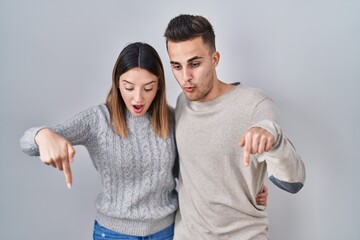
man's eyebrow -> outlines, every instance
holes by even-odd
[[[170,64],[174,65],[175,64],[179,64],[179,63],[174,61],[170,61]]]
[[[188,59],[187,63],[188,62],[189,63],[195,60],[201,59],[204,58],[199,56],[195,56],[192,58]]]
[[[187,60],[187,63],[189,63],[195,60],[196,60],[204,58],[199,56],[195,56]],[[170,61],[170,64],[181,64],[178,62],[174,61]]]

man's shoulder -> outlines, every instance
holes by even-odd
[[[175,107],[175,110],[176,112],[179,107],[180,105],[181,107],[182,103],[186,101],[186,97],[184,93],[182,92],[178,95]]]
[[[257,100],[261,100],[265,98],[267,98],[267,96],[263,90],[259,88],[249,86],[242,84],[240,84],[236,86],[235,91],[235,95],[246,99]]]

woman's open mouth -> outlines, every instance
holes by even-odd
[[[133,109],[135,113],[141,113],[143,111],[144,107],[144,105],[133,105]]]

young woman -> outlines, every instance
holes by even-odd
[[[96,211],[93,239],[136,239],[140,236],[163,240],[172,239],[173,233],[175,212],[178,206],[174,180],[178,171],[176,161],[177,156],[174,135],[174,127],[173,110],[167,104],[165,96],[165,83],[163,66],[160,58],[156,50],[146,43],[132,43],[123,49],[118,58],[113,69],[112,86],[106,100],[106,104],[91,107],[60,124],[45,128],[32,128],[26,131],[20,142],[24,152],[32,156],[40,156],[41,161],[60,170],[64,170],[67,183],[70,188],[72,183],[70,164],[75,154],[74,145],[82,145],[87,148],[94,165],[102,180],[103,188],[96,201]],[[265,205],[267,192],[258,195],[260,204]]]

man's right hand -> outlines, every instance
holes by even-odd
[[[60,170],[60,171],[64,171],[66,183],[69,190],[72,186],[72,174],[70,166],[70,162],[72,164],[75,153],[75,150],[70,142],[61,136],[49,129],[45,128],[39,131],[35,137],[35,141],[39,148],[40,156],[40,160],[47,165],[50,165]]]

